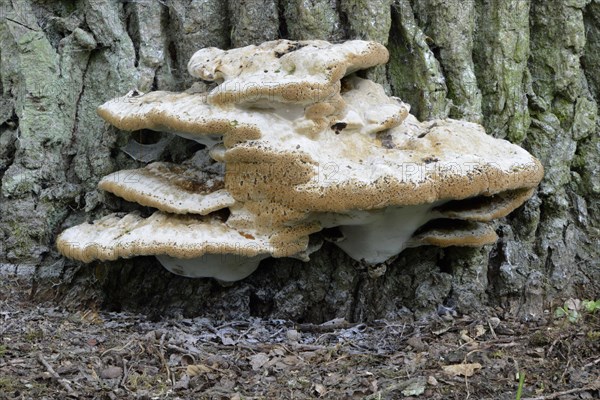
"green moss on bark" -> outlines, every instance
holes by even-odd
[[[390,60],[388,64],[388,79],[394,94],[411,105],[411,112],[423,120],[447,117],[449,112],[449,103],[446,98],[447,94],[446,82],[439,63],[427,43],[427,38],[416,22],[412,9],[408,0],[400,0],[395,2],[392,11],[392,27],[388,46],[390,53]]]

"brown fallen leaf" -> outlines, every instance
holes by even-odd
[[[482,365],[478,363],[473,363],[469,364],[456,364],[452,365],[442,366],[442,370],[447,374],[453,376],[463,376],[468,377],[473,376],[476,371],[482,368]]]
[[[427,384],[433,386],[437,386],[438,384],[438,383],[437,379],[433,376],[429,376],[427,379]]]
[[[91,324],[101,324],[104,322],[101,316],[95,311],[91,310],[88,310],[80,314],[81,320],[87,322]]]
[[[266,354],[261,352],[261,353],[254,354],[253,356],[249,357],[250,363],[252,367],[253,370],[258,370],[266,364],[270,359],[270,357]]]
[[[181,378],[173,385],[173,390],[186,390],[189,388],[190,376],[187,374],[182,374]]]
[[[315,385],[314,383],[314,388],[315,392],[319,395],[319,397],[323,396],[327,391],[327,390],[324,385],[320,384],[321,383],[316,383]]]
[[[121,367],[114,366],[110,366],[100,371],[100,372],[99,376],[104,379],[115,379],[121,377],[123,370]]]
[[[468,331],[466,330],[461,330],[460,333],[460,339],[466,343],[472,343],[475,341],[468,335]]]
[[[478,338],[482,336],[486,333],[486,330],[484,326],[480,324],[477,324],[475,328],[475,338]]]
[[[186,371],[187,375],[191,377],[202,374],[207,373],[212,371],[213,370],[209,367],[203,364],[193,364],[195,365],[189,364],[191,365],[187,365]]]

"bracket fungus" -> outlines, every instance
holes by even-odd
[[[116,172],[100,180],[100,188],[132,202],[157,209],[149,218],[136,213],[115,214],[65,230],[56,241],[63,255],[86,262],[154,254],[169,271],[189,277],[212,277],[226,282],[242,279],[254,271],[262,259],[269,257],[294,257],[306,260],[333,228],[338,230],[335,243],[354,259],[372,264],[384,262],[407,248],[423,245],[448,246],[482,246],[498,239],[489,221],[506,216],[532,196],[544,173],[540,162],[519,146],[488,136],[480,125],[451,119],[421,122],[409,114],[409,106],[386,94],[381,85],[355,76],[355,71],[387,62],[388,51],[376,42],[356,41],[334,44],[327,42],[279,40],[227,51],[214,48],[202,49],[191,58],[188,69],[193,76],[214,82],[212,90],[202,94],[191,90],[181,93],[158,91],[145,94],[135,91],[99,106],[99,116],[122,130],[149,129],[173,133],[208,146],[180,165],[157,161],[141,169]]]

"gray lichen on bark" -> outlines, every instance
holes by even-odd
[[[509,313],[534,318],[557,299],[570,296],[593,297],[600,293],[600,143],[596,104],[600,91],[600,0],[547,1],[541,0],[351,0],[133,1],[87,0],[46,2],[39,0],[1,1],[0,8],[0,262],[38,265],[38,279],[49,273],[64,274],[60,290],[66,303],[101,300],[105,306],[226,317],[254,315],[320,321],[339,316],[352,320],[425,315],[444,303],[466,313],[488,306],[501,306]],[[266,260],[250,278],[225,288],[210,280],[189,280],[165,272],[151,257],[81,266],[59,258],[52,246],[57,233],[66,227],[110,212],[136,207],[95,190],[99,178],[115,170],[142,165],[120,150],[133,136],[107,126],[95,115],[98,104],[132,90],[183,90],[195,82],[186,72],[187,61],[196,49],[209,46],[227,48],[279,38],[341,40],[359,38],[386,42],[391,54],[389,65],[365,73],[413,106],[412,112],[422,119],[455,117],[482,122],[490,134],[521,144],[542,160],[547,172],[538,195],[498,225],[499,243],[482,249],[406,250],[379,278],[332,246],[326,246],[308,263],[285,259]],[[168,145],[161,157],[179,162],[197,148],[178,138]],[[52,292],[40,285],[39,297]]]
[[[489,133],[497,137],[506,137],[513,142],[520,143],[524,138],[530,124],[529,111],[527,105],[526,87],[528,74],[527,67],[529,55],[529,22],[530,2],[521,0],[483,0],[475,3],[478,17],[477,26],[488,27],[484,29],[479,29],[474,39],[477,50],[473,52],[475,63],[475,70],[482,93],[482,109],[484,121]]]
[[[283,5],[285,24],[289,38],[295,40],[312,40],[317,39],[337,42],[344,39],[344,34],[336,0],[283,0]]]
[[[262,42],[277,39],[279,36],[279,20],[278,3],[274,0],[229,0],[229,15],[231,22],[231,43],[232,47],[240,47],[252,44],[259,44]]]
[[[477,122],[481,121],[481,92],[477,83],[473,61],[473,49],[475,22],[475,13],[474,0],[426,0],[413,2],[413,9],[418,20],[430,42],[429,46],[436,54],[442,64],[448,88],[448,96],[452,101],[452,105],[449,117]]]

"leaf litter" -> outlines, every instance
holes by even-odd
[[[417,321],[375,321],[365,324],[338,319],[321,324],[298,323],[280,320],[251,319],[240,321],[218,321],[205,318],[169,318],[155,323],[143,315],[86,309],[67,310],[53,304],[31,302],[28,296],[29,284],[20,278],[0,276],[0,399],[240,399],[418,399],[515,399],[519,373],[526,373],[522,399],[589,399],[600,398],[600,313],[591,314],[574,324],[550,318],[528,323],[495,315],[439,317],[437,313]]]

